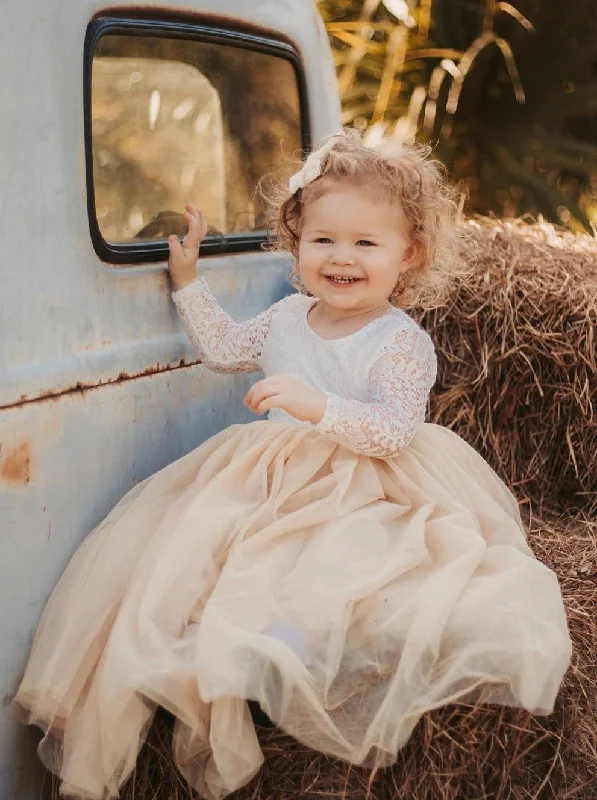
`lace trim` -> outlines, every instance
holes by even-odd
[[[368,374],[368,401],[353,400],[328,392],[325,417],[314,427],[350,449],[372,457],[387,458],[395,455],[408,444],[424,420],[430,390],[435,380],[437,367],[435,352],[430,337],[408,317],[408,325],[395,331]],[[252,372],[261,370],[264,347],[269,335],[273,318],[282,305],[291,308],[280,334],[283,340],[278,348],[269,353],[267,367],[270,374],[292,368],[288,361],[302,334],[289,323],[299,315],[307,326],[306,315],[311,303],[292,303],[299,296],[293,295],[277,303],[261,314],[245,322],[237,323],[221,308],[202,277],[172,295],[192,343],[204,364],[214,372]],[[309,346],[329,350],[330,340],[321,340]],[[350,361],[341,367],[344,378],[349,379]],[[330,342],[350,342],[351,336]],[[363,348],[363,338],[359,337],[359,347]],[[368,325],[370,340],[372,330]]]
[[[420,329],[397,331],[392,343],[374,365],[370,374],[370,401],[366,402],[348,399],[326,392],[328,401],[324,417],[316,428],[350,449],[374,457],[388,458],[395,455],[408,444],[425,419],[428,396],[436,377],[437,363],[433,345],[428,335]]]
[[[241,323],[235,322],[220,306],[203,277],[199,277],[197,280],[172,294],[173,299],[194,348],[205,365],[214,372],[255,372],[261,369],[260,359],[269,333],[272,318],[279,304],[275,304],[261,314]]]

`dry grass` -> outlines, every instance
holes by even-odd
[[[529,539],[537,557],[553,569],[559,577],[574,645],[573,663],[563,683],[554,715],[536,719],[524,711],[490,706],[449,706],[424,717],[393,768],[373,774],[311,751],[278,730],[259,730],[266,763],[254,780],[229,800],[391,800],[597,800],[597,520],[597,426],[591,400],[597,396],[597,359],[594,332],[597,321],[597,243],[588,237],[575,237],[546,225],[474,220],[465,224],[465,251],[475,270],[470,281],[459,289],[452,306],[427,313],[424,319],[438,346],[441,376],[432,404],[432,419],[453,428],[476,447],[515,488],[528,518]],[[194,796],[172,764],[170,719],[160,713],[138,761],[136,772],[123,790],[122,800],[188,800]],[[545,518],[533,516],[539,509]]]
[[[594,72],[585,66],[594,60],[597,23],[593,0],[573,0],[565,9],[556,2],[478,0],[474,2],[435,0],[318,0],[318,7],[325,20],[338,76],[343,124],[362,129],[371,143],[390,136],[404,142],[423,141],[437,145],[436,153],[467,193],[469,211],[506,217],[541,213],[574,231],[591,231],[597,220],[593,187],[597,173],[597,152],[591,123],[597,109]]]
[[[552,225],[482,219],[473,219],[464,224],[464,251],[474,270],[447,307],[428,312],[423,321],[436,343],[440,364],[438,381],[432,399],[430,420],[454,429],[481,453],[513,489],[521,501],[532,504],[535,513],[584,511],[597,512],[597,417],[594,406],[597,395],[597,240],[553,229]]]

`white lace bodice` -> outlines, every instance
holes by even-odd
[[[183,289],[173,293],[173,298],[193,345],[202,361],[209,369],[219,372],[250,372],[262,370],[267,377],[278,374],[290,374],[327,395],[327,406],[324,418],[314,427],[350,449],[374,457],[391,457],[405,447],[424,420],[429,393],[436,376],[436,359],[433,345],[427,333],[403,311],[395,309],[374,320],[355,333],[338,339],[324,340],[313,331],[306,318],[315,298],[294,294],[280,301],[261,314],[245,322],[234,322],[220,306],[202,277]],[[281,409],[271,409],[269,420],[298,422]]]

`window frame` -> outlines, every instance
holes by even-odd
[[[84,46],[84,139],[86,164],[87,208],[90,233],[94,250],[102,261],[114,265],[134,265],[164,261],[168,259],[168,245],[166,240],[152,240],[117,243],[107,241],[103,237],[97,220],[93,166],[93,154],[91,104],[91,91],[93,60],[98,42],[105,35],[145,36],[192,40],[205,43],[226,45],[275,56],[290,62],[296,77],[299,100],[299,119],[301,131],[301,146],[304,154],[310,150],[311,134],[305,75],[298,50],[287,42],[274,39],[271,35],[225,28],[192,21],[173,21],[165,19],[145,19],[117,16],[95,18],[88,25]],[[259,251],[267,240],[265,230],[218,236],[208,236],[199,249],[202,255]]]

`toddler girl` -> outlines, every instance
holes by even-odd
[[[174,755],[185,778],[204,797],[217,800],[249,782],[263,760],[247,701],[256,701],[277,725],[307,745],[353,763],[380,767],[391,764],[425,711],[462,699],[520,706],[540,715],[550,713],[570,656],[570,640],[556,576],[534,558],[526,542],[516,500],[484,460],[451,430],[424,422],[428,396],[437,372],[432,339],[402,309],[409,304],[435,302],[455,269],[453,204],[439,169],[417,149],[365,148],[356,133],[331,137],[307,159],[278,210],[278,240],[297,258],[293,279],[299,291],[253,319],[236,324],[222,311],[195,266],[206,222],[194,206],[187,206],[188,236],[170,241],[174,300],[204,366],[216,371],[265,372],[245,397],[249,409],[270,419],[230,427],[132,490],[77,551],[46,608],[15,704],[26,719],[45,730],[40,756],[61,777],[63,794],[96,800],[115,796],[130,772],[158,704],[175,714]]]

